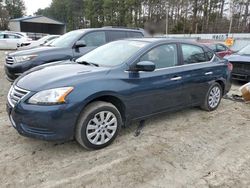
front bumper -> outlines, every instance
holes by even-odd
[[[45,106],[41,106],[31,105],[23,103],[18,103],[14,108],[7,102],[7,111],[10,121],[12,125],[18,132],[20,134],[24,136],[43,140],[52,141],[66,141],[74,139],[75,127],[79,113],[76,111],[77,107],[67,105]]]
[[[5,63],[4,67],[6,76],[6,79],[11,82],[12,82],[19,77],[23,73],[31,68],[32,68],[31,62],[22,62],[24,63],[19,63],[9,64]]]
[[[246,81],[250,81],[250,74],[238,73],[232,73],[232,78],[233,80]]]

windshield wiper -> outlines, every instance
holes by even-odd
[[[91,65],[94,66],[99,67],[99,65],[95,63],[84,61],[75,61],[79,64],[87,65]]]

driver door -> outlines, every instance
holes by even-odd
[[[105,31],[96,31],[88,33],[82,37],[79,41],[84,41],[86,45],[85,47],[76,48],[75,46],[73,49],[73,53],[75,58],[78,58],[82,56],[92,50],[106,43],[106,35]]]
[[[177,66],[179,64],[178,51],[177,45],[173,43],[174,44],[165,44],[154,48],[143,56],[141,57],[140,61],[149,61],[154,62],[156,66],[156,70],[152,72],[145,72],[129,73],[129,81],[134,87],[132,92],[135,91],[135,93],[129,97],[130,110],[132,118],[137,118],[146,116],[151,114],[155,114],[161,112],[176,109],[182,107],[184,103],[183,99],[182,84],[182,68]]]

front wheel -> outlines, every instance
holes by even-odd
[[[222,95],[222,90],[221,85],[217,83],[213,83],[210,87],[206,95],[204,102],[205,103],[201,106],[202,108],[203,109],[207,111],[213,111],[217,109],[221,101],[222,96],[223,94]]]
[[[106,102],[98,101],[90,104],[86,108],[81,115],[77,124],[76,129],[75,137],[79,144],[87,149],[100,149],[105,147],[111,144],[116,137],[121,127],[122,123],[122,119],[120,113],[116,107],[112,104]]]

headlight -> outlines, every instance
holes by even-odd
[[[18,63],[19,63],[32,60],[33,59],[38,56],[36,55],[26,55],[22,56],[15,56],[14,59],[15,57],[15,62]]]
[[[73,89],[73,87],[65,87],[61,88],[57,88],[48,90],[41,91],[32,96],[28,101],[28,103],[33,104],[37,104],[46,105],[60,104],[65,103],[66,98],[68,95]]]

